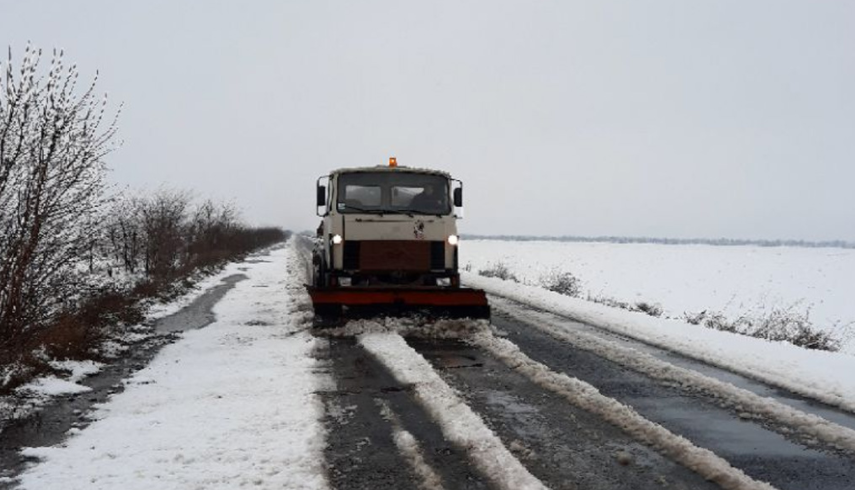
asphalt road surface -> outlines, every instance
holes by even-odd
[[[536,478],[553,489],[706,489],[723,488],[624,430],[517,372],[476,343],[463,340],[407,338],[407,343],[423,356]],[[820,443],[807,444],[763,417],[747,416],[740,407],[726,406],[715,395],[652,378],[552,336],[507,311],[526,307],[496,298],[490,298],[495,305],[492,326],[496,334],[518,346],[525,355],[552,370],[594,385],[602,394],[634,409],[638,414],[718,456],[753,479],[783,490],[850,490],[855,488],[855,456]],[[468,459],[466,449],[448,442],[411,388],[396,381],[392,373],[351,338],[329,338],[328,359],[339,388],[325,395],[328,412],[329,446],[326,452],[333,486],[339,489],[397,488],[494,488],[497,484]],[[855,416],[665,351],[653,353],[683,367],[777,399],[845,426],[855,426]],[[399,424],[419,441],[426,463],[438,473],[439,486],[430,486],[405,462],[393,440]],[[625,346],[637,343],[602,331],[601,339]],[[590,331],[597,330],[553,315],[552,320]],[[400,420],[390,421],[387,415],[390,407]],[[638,344],[636,348],[650,352],[658,349]]]

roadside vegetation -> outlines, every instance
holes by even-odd
[[[540,278],[540,286],[548,290],[571,297],[580,297],[582,290],[582,285],[580,280],[573,274],[569,272],[556,269],[552,269]]]
[[[10,52],[6,63],[0,63],[0,397],[36,376],[53,371],[51,361],[99,359],[102,343],[115,336],[118,329],[141,322],[149,302],[173,297],[187,290],[199,276],[213,271],[225,262],[284,239],[286,232],[275,228],[252,228],[242,223],[235,205],[195,199],[186,191],[163,190],[148,196],[111,193],[106,181],[106,157],[115,149],[118,115],[106,116],[107,99],[95,93],[96,79],[79,91],[77,67],[65,65],[63,53],[54,51],[47,68],[40,67],[42,52],[28,47],[16,68]]]
[[[495,264],[489,265],[484,269],[478,271],[478,274],[485,277],[497,278],[503,280],[507,280],[519,283],[520,281],[517,276],[510,272],[509,268],[502,262],[498,262]]]
[[[544,274],[534,283],[523,282],[505,263],[500,261],[489,265],[484,269],[478,271],[478,275],[534,285],[567,296],[586,300],[614,308],[646,314],[653,317],[676,319],[695,325],[701,325],[709,328],[772,341],[784,341],[803,348],[836,352],[853,336],[853,325],[835,325],[828,329],[821,329],[814,325],[810,318],[810,309],[800,309],[797,304],[783,308],[779,307],[742,313],[735,318],[728,317],[725,313],[707,310],[697,313],[684,313],[679,317],[663,317],[665,310],[661,304],[647,301],[628,302],[602,295],[595,295],[589,292],[582,298],[583,289],[581,280],[571,272],[553,269]]]
[[[785,308],[777,307],[762,311],[745,313],[734,319],[728,317],[721,312],[705,311],[697,313],[684,313],[683,319],[687,322],[696,325],[702,325],[708,328],[774,341],[785,341],[809,349],[831,351],[839,351],[847,337],[847,327],[838,324],[829,330],[820,330],[815,327],[810,319],[810,309],[802,310],[793,305]]]

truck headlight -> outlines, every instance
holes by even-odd
[[[348,287],[352,285],[352,278],[350,277],[338,277],[339,285],[343,287]]]
[[[341,235],[337,234],[336,234],[332,236],[331,240],[334,245],[337,245],[342,243],[343,239]]]
[[[450,245],[455,246],[459,243],[459,237],[456,235],[449,235],[447,239],[447,240]]]
[[[436,281],[437,286],[443,287],[447,287],[451,286],[451,279],[446,277],[447,278],[437,278]]]

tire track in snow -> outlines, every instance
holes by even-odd
[[[774,490],[773,485],[753,479],[711,451],[696,446],[686,439],[643,417],[631,408],[611,398],[604,396],[593,386],[578,379],[553,371],[546,366],[533,360],[520,351],[518,347],[509,341],[485,333],[473,336],[471,342],[487,351],[513,369],[525,375],[540,386],[564,396],[570,403],[598,415],[607,421],[621,428],[641,442],[654,446],[669,457],[727,490]]]
[[[534,321],[530,317],[507,308],[502,308],[502,312],[542,331],[555,338],[644,375],[663,381],[676,383],[680,386],[691,388],[724,401],[726,406],[738,410],[742,418],[754,415],[771,421],[776,431],[786,436],[792,435],[780,428],[790,428],[800,435],[803,443],[811,444],[814,438],[840,450],[855,454],[855,430],[834,423],[815,415],[803,412],[770,398],[764,398],[750,391],[688,369],[674,365],[643,352],[583,332],[562,327],[559,323],[541,317]]]
[[[546,489],[544,485],[529,472],[511,453],[500,440],[439,376],[428,362],[405,342],[400,335],[392,333],[371,333],[359,335],[359,343],[389,369],[399,382],[412,385],[417,399],[440,426],[445,436],[450,440],[467,451],[470,458],[497,487],[509,490]]]
[[[719,486],[706,480],[695,472],[668,458],[652,447],[638,442],[624,431],[594,414],[568,403],[564,397],[541,387],[522,374],[513,370],[484,350],[463,340],[428,340],[407,338],[407,343],[428,360],[445,381],[465,397],[467,403],[491,428],[534,476],[551,488],[567,490],[661,490],[665,488],[676,490],[721,490]]]
[[[393,487],[397,484],[416,480],[404,458],[396,448],[393,432],[388,421],[382,417],[376,403],[383,390],[394,385],[394,381],[377,372],[372,364],[364,361],[367,356],[362,349],[350,342],[323,339],[327,346],[319,355],[328,366],[335,380],[336,389],[322,393],[326,408],[325,424],[328,436],[324,454],[331,486],[339,490]]]
[[[421,480],[397,448],[394,429],[389,420],[383,417],[379,402],[387,404],[395,413],[403,428],[413,436],[425,450],[423,454],[425,461],[440,474],[442,481],[451,488],[465,488],[471,490],[487,490],[488,486],[486,480],[466,456],[465,452],[444,438],[442,430],[415,399],[412,385],[401,383],[373,356],[356,343],[356,338],[324,338],[330,348],[322,355],[328,361],[335,378],[336,389],[323,394],[327,407],[326,424],[330,435],[325,453],[329,472],[334,488],[342,490],[355,490],[381,488],[416,488]]]
[[[444,490],[441,477],[426,461],[419,443],[411,433],[404,429],[398,417],[394,412],[388,402],[381,400],[376,400],[380,407],[381,413],[392,425],[393,433],[393,439],[399,451],[410,466],[413,471],[420,479],[420,487],[424,490]]]

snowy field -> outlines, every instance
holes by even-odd
[[[705,310],[720,311],[733,318],[745,313],[763,312],[775,307],[792,309],[798,313],[808,311],[816,327],[844,334],[855,321],[855,303],[851,299],[855,284],[855,250],[827,248],[590,243],[536,241],[468,240],[461,244],[461,267],[470,266],[473,273],[501,262],[524,283],[536,284],[542,276],[553,270],[572,273],[582,281],[582,296],[604,296],[627,302],[646,301],[662,305],[665,316],[680,317],[686,312],[696,313]],[[855,347],[851,341],[843,348],[851,353]]]

